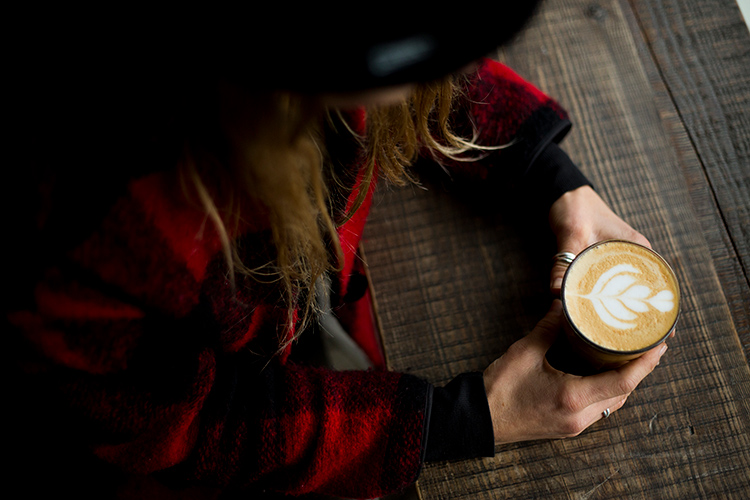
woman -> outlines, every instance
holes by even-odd
[[[357,24],[352,33],[290,29],[268,46],[239,29],[169,44],[150,39],[142,47],[110,45],[113,64],[72,63],[56,54],[49,63],[66,62],[55,92],[31,78],[20,94],[28,98],[19,122],[27,167],[17,171],[14,183],[28,206],[17,219],[23,239],[9,283],[18,293],[5,314],[17,360],[13,398],[22,443],[17,452],[21,472],[44,473],[55,490],[73,490],[80,496],[148,496],[274,492],[369,497],[396,492],[415,481],[424,461],[491,456],[497,443],[576,435],[610,411],[616,411],[664,352],[652,352],[618,370],[581,379],[555,371],[543,359],[561,325],[558,301],[539,325],[482,373],[466,373],[440,389],[414,376],[386,371],[375,345],[357,249],[377,178],[408,183],[410,165],[422,155],[461,178],[527,190],[548,213],[561,251],[578,252],[592,242],[609,237],[646,240],[609,210],[558,145],[571,125],[561,107],[501,64],[479,57],[514,34],[532,10],[526,6],[503,10],[490,27],[472,26],[481,36],[465,36],[435,22],[416,30],[409,22],[386,33]],[[330,304],[342,325],[369,355],[375,371],[336,371],[303,363],[299,352],[318,320],[320,304]],[[229,47],[261,47],[252,51],[252,72]],[[557,289],[563,268],[554,268],[550,287]],[[298,58],[278,57],[301,47],[308,53]]]

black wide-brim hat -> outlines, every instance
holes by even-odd
[[[315,92],[352,91],[432,80],[458,70],[506,43],[518,33],[532,16],[538,4],[537,0],[498,1],[488,5],[478,2],[464,6],[456,3],[439,6],[430,2],[429,11],[421,13],[398,10],[378,11],[378,4],[345,6],[338,12],[324,14],[311,12],[308,18],[300,20],[298,14],[294,19],[268,20],[267,29],[242,36],[226,36],[227,46],[247,46],[245,64],[231,67],[234,78],[251,86],[270,86],[292,90]],[[324,23],[315,19],[325,18]]]
[[[411,3],[394,8],[395,3],[341,4],[335,9],[325,6],[299,7],[278,1],[251,8],[246,5],[231,8],[199,5],[170,12],[137,11],[97,13],[85,17],[70,11],[57,15],[29,16],[30,24],[21,30],[23,49],[16,54],[32,76],[53,76],[47,82],[94,77],[107,73],[126,80],[159,82],[226,78],[249,88],[290,90],[309,93],[357,91],[432,80],[456,71],[485,55],[512,39],[533,15],[539,0],[476,2],[466,5],[425,3],[419,12]]]

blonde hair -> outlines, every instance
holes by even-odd
[[[231,151],[226,164],[199,157],[192,148],[188,147],[178,170],[184,191],[190,198],[197,198],[220,236],[230,281],[234,284],[239,274],[258,281],[277,282],[281,291],[280,299],[288,312],[285,334],[280,335],[280,348],[292,340],[287,334],[293,330],[301,332],[314,316],[316,282],[327,272],[339,270],[343,263],[341,248],[336,230],[361,206],[376,173],[398,185],[416,181],[408,170],[423,148],[436,156],[463,160],[462,154],[471,149],[485,149],[452,133],[449,119],[460,87],[453,76],[440,81],[419,85],[408,99],[394,105],[367,108],[366,134],[359,136],[346,123],[338,111],[325,109],[316,98],[288,92],[254,94],[229,86],[222,91],[232,104],[221,118]],[[345,186],[351,186],[354,179],[342,179],[326,149],[323,129],[327,126],[341,133],[353,134],[367,153],[355,202],[345,214],[333,214],[331,198],[346,195]],[[241,227],[249,204],[268,217],[275,255],[269,261],[249,268],[242,260],[233,236]]]

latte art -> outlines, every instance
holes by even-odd
[[[649,311],[649,306],[664,313],[671,311],[675,308],[674,293],[670,290],[663,290],[654,294],[649,285],[638,283],[638,275],[642,272],[629,264],[620,264],[613,267],[601,274],[590,294],[579,296],[591,301],[595,311],[603,322],[615,328],[622,329],[630,329],[636,326],[635,321],[640,313],[645,313]]]
[[[650,249],[626,241],[608,241],[594,246],[581,253],[568,269],[563,285],[562,296],[569,321],[579,335],[596,345],[612,351],[629,352],[647,348],[663,339],[673,327],[679,310],[679,289],[673,272],[666,262]]]

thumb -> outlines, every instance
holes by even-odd
[[[537,346],[545,352],[552,346],[560,330],[562,323],[562,304],[560,300],[555,299],[552,304],[547,314],[538,322],[536,326],[527,336],[527,341]]]

